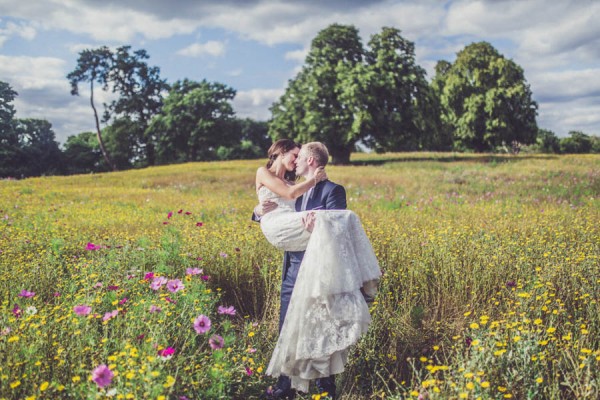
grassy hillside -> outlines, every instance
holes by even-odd
[[[265,242],[258,224],[249,221],[256,199],[253,175],[263,160],[187,164],[103,174],[0,181],[0,398],[56,398],[67,393],[77,398],[109,395],[119,398],[254,398],[273,380],[263,375],[276,339],[281,253]],[[600,363],[600,310],[600,156],[501,156],[440,153],[382,154],[353,154],[351,166],[327,167],[330,179],[347,187],[348,206],[358,213],[373,244],[384,274],[376,303],[372,307],[373,323],[369,332],[354,349],[346,372],[337,379],[343,398],[468,398],[597,398]],[[104,363],[113,374],[110,384],[103,388],[92,380],[92,370]],[[193,324],[202,315],[213,323],[208,332],[199,334]],[[171,282],[155,290],[150,286],[157,276]],[[219,313],[219,307],[235,306],[236,314]]]

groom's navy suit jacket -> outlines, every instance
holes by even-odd
[[[325,210],[339,210],[347,208],[346,192],[343,186],[327,180],[317,183],[312,192],[307,202],[306,210],[324,209]],[[304,250],[297,252],[285,252],[283,264],[282,275],[281,302],[279,328],[281,330],[285,317],[300,266],[304,255]],[[296,200],[296,211],[301,211],[303,195]]]

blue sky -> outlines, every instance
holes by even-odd
[[[132,49],[145,49],[150,56],[148,64],[161,68],[161,76],[171,83],[183,79],[218,81],[238,90],[233,104],[238,116],[266,120],[270,116],[269,107],[283,92],[288,80],[294,77],[302,65],[311,41],[319,31],[333,23],[352,24],[359,30],[364,44],[385,25],[400,29],[405,38],[415,43],[417,60],[432,79],[434,63],[442,59],[453,61],[457,52],[472,42],[485,40],[523,67],[535,99],[539,103],[538,125],[561,136],[573,129],[600,136],[600,23],[600,0],[506,0],[486,1],[316,0],[294,1],[262,0],[231,0],[209,1],[187,0],[0,0],[0,81],[8,82],[19,95],[14,103],[18,118],[41,118],[51,122],[58,141],[64,142],[68,136],[95,129],[86,89],[77,97],[71,96],[66,75],[75,68],[79,50],[104,46],[132,45]],[[108,94],[99,94],[98,100],[108,99]]]

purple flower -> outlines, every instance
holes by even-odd
[[[219,335],[215,334],[210,337],[209,342],[210,347],[214,350],[223,348],[224,344],[224,339]]]
[[[170,211],[167,216],[167,219],[170,219],[172,217],[173,213],[174,212]]]
[[[109,369],[107,365],[101,364],[92,371],[92,379],[100,388],[104,388],[106,386],[110,385],[115,374]]]
[[[161,276],[162,277],[154,277],[151,284],[150,283],[150,288],[154,290],[158,290],[164,285],[167,283],[167,279]]]
[[[73,310],[77,315],[82,316],[88,315],[91,311],[91,307],[86,305],[78,305],[74,307]]]
[[[168,290],[173,293],[175,293],[179,291],[180,290],[184,289],[184,286],[180,279],[174,279],[173,280],[169,280],[166,285]]]
[[[14,318],[20,318],[22,315],[22,308],[21,310],[18,304],[15,304],[12,310],[12,314],[16,317]]]
[[[149,272],[145,274],[144,279],[144,280],[148,281],[153,279],[154,277],[154,272]]]
[[[119,286],[117,285],[109,285],[108,287],[107,285],[107,290],[111,291],[115,291],[119,289]]]
[[[175,349],[171,347],[167,347],[167,348],[160,350],[157,353],[160,357],[165,358],[171,358],[175,352]]]
[[[231,315],[231,316],[236,315],[236,311],[234,307],[232,306],[227,307],[223,306],[219,306],[218,309],[218,314]]]
[[[96,245],[90,242],[88,242],[85,249],[89,251],[94,251],[100,249],[101,247],[100,245]]]
[[[516,282],[514,280],[510,280],[506,282],[506,286],[507,288],[511,288],[516,286]]]
[[[210,278],[210,276],[208,275],[202,275],[201,278],[203,281],[208,281]]]
[[[209,331],[211,327],[211,321],[208,317],[204,315],[200,315],[195,319],[193,324],[195,331],[199,334],[203,334]]]
[[[103,321],[107,321],[117,316],[118,312],[118,310],[113,310],[113,311],[105,313],[103,317]]]
[[[23,289],[18,295],[18,296],[27,298],[31,298],[31,297],[35,296],[35,292],[31,292],[27,290]]]
[[[186,275],[195,275],[202,274],[203,270],[198,268],[187,268],[186,273]]]
[[[220,252],[219,255],[224,258],[227,258],[228,256],[228,254],[224,252]]]
[[[149,309],[149,312],[152,313],[157,313],[162,311],[163,310],[159,307],[154,305],[151,305]]]
[[[120,300],[118,304],[121,305],[125,304],[128,300],[127,296],[126,298],[125,296],[124,298]]]

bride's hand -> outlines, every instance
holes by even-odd
[[[315,180],[315,184],[322,181],[327,179],[327,175],[324,169],[324,167],[318,167],[315,171],[313,177]]]

